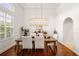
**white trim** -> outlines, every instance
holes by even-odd
[[[59,42],[68,48],[79,56],[79,54],[76,50],[72,50],[68,47],[65,45],[66,44],[61,41],[59,41]]]
[[[11,47],[15,45],[15,43],[13,43],[13,44],[5,48],[0,51],[0,54],[6,51],[11,48]]]

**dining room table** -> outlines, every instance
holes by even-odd
[[[18,55],[19,51],[20,53],[22,48],[21,42],[22,44],[22,38],[18,38],[14,41],[16,42],[15,50]],[[50,39],[44,39],[45,47],[46,50],[47,48],[47,44],[49,43],[53,43],[55,48],[57,40],[52,38],[48,38]],[[33,45],[32,49],[35,49],[35,41],[33,40],[35,40],[33,36],[32,39],[32,47]]]

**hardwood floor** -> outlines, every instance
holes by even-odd
[[[18,54],[16,54],[15,49],[15,47],[10,48],[10,49],[0,55],[3,56],[54,56],[54,54],[52,50],[52,45],[51,47],[47,47],[47,51],[46,49],[42,50],[41,49],[39,50],[33,50],[35,49],[29,50],[23,50]],[[57,52],[56,56],[78,56],[76,54],[66,47],[60,43],[58,41],[57,46]]]

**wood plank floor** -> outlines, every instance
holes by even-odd
[[[15,48],[13,47],[11,48],[5,52],[0,55],[3,56],[54,56],[53,52],[51,51],[53,50],[48,47],[46,51],[46,49],[42,50],[33,50],[35,49],[31,50],[27,51],[29,50],[23,50],[17,55],[15,51]],[[58,41],[57,46],[57,52],[56,56],[77,56],[77,55],[66,47],[60,43]]]

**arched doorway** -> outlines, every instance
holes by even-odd
[[[74,45],[73,34],[73,22],[72,18],[68,17],[67,17],[64,22],[63,27],[63,41],[65,45],[66,43],[66,46],[73,50],[75,49]]]

